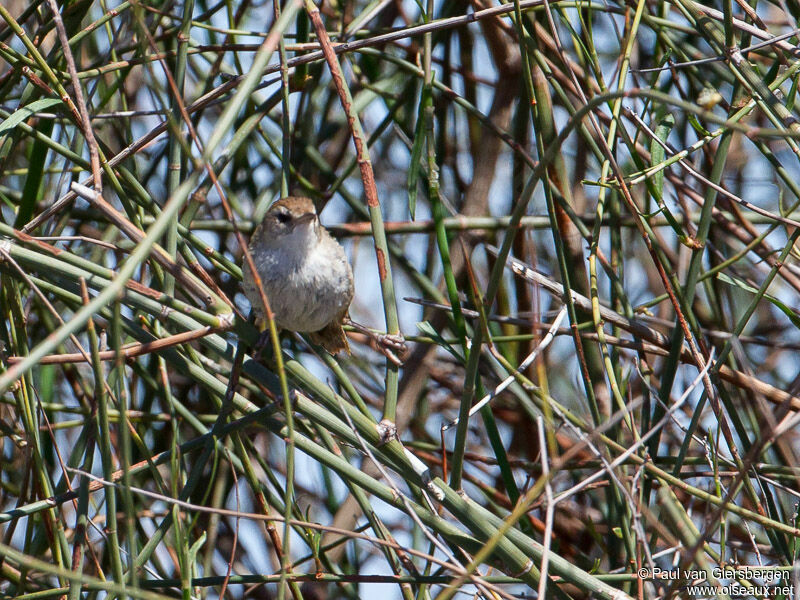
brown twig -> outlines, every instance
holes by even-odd
[[[205,327],[200,329],[173,335],[150,342],[128,344],[119,350],[123,358],[128,359],[159,351],[165,348],[186,343],[219,332],[221,328]],[[70,354],[50,355],[42,358],[39,364],[61,364],[90,362],[91,358],[83,353],[74,353]],[[104,361],[114,360],[117,356],[117,350],[99,351],[99,360]],[[25,357],[10,356],[7,360],[11,364],[22,361]]]
[[[67,35],[56,0],[46,0],[51,10],[71,81],[80,124],[89,150],[95,191],[102,194],[102,179],[100,166],[98,145],[96,140],[78,76],[74,58],[71,51]]]

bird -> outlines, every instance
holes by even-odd
[[[343,327],[345,320],[349,320],[349,308],[354,295],[354,282],[352,269],[343,248],[320,223],[313,201],[307,197],[288,196],[273,203],[251,237],[249,248],[258,277],[279,328],[307,334],[312,342],[321,346],[333,356],[342,350],[350,355],[350,349]],[[257,317],[262,320],[266,318],[263,301],[250,266],[243,268],[243,287]]]

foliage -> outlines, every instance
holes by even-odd
[[[394,2],[185,2],[14,0],[0,4],[0,342],[0,596],[31,598],[62,596],[352,598],[386,595],[446,599],[465,592],[487,598],[684,597],[691,579],[746,586],[788,582],[797,551],[798,276],[796,257],[800,125],[794,111],[799,71],[795,3],[747,2],[518,0],[514,3]],[[298,335],[268,327],[261,337],[240,287],[247,237],[273,200],[291,193],[310,196],[353,260],[358,286],[351,316],[380,334],[403,334],[409,349],[398,366],[362,328],[350,329],[352,356],[330,356]],[[719,570],[734,565],[769,566],[765,573]],[[653,576],[658,567],[678,580]]]

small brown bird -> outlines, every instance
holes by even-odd
[[[252,236],[249,247],[257,271],[278,327],[298,332],[308,333],[311,340],[333,354],[345,349],[349,354],[349,345],[342,326],[348,315],[348,310],[354,294],[353,274],[343,248],[320,223],[313,202],[305,197],[288,197],[275,202],[270,208]],[[245,293],[259,318],[265,318],[263,303],[250,269],[246,265],[242,273]]]

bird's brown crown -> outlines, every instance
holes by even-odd
[[[316,209],[310,198],[290,196],[279,200],[271,205],[262,222],[256,229],[251,240],[251,247],[257,243],[272,244],[276,242],[276,238],[291,234],[297,226],[317,219]]]
[[[279,215],[284,214],[296,218],[300,217],[306,214],[311,214],[316,215],[316,209],[312,200],[306,197],[292,196],[281,199],[272,204],[268,211],[268,214]]]

